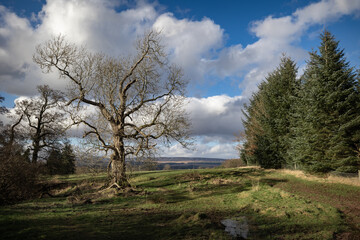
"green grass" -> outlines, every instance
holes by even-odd
[[[57,177],[57,181],[67,181],[72,184],[76,183],[81,193],[76,193],[73,186],[55,193],[57,197],[38,199],[13,205],[0,207],[0,239],[232,239],[224,230],[221,220],[229,218],[236,220],[246,216],[249,226],[249,239],[332,239],[335,233],[346,231],[347,227],[342,214],[336,208],[325,202],[310,200],[303,196],[273,186],[286,184],[297,179],[291,179],[291,176],[276,174],[259,169],[216,169],[140,172],[134,173],[131,182],[139,191],[112,195],[89,195],[102,181],[106,181],[105,173],[96,176],[90,175],[72,175],[65,177]],[[73,196],[65,197],[64,192],[79,198],[83,196],[92,196],[92,203],[88,204],[68,200]],[[342,186],[342,195],[348,192],[347,187]],[[88,185],[94,186],[94,188],[84,188]],[[307,182],[301,184],[313,184]]]

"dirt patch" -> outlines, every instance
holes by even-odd
[[[181,175],[177,177],[178,180],[185,181],[196,181],[204,179],[204,176],[199,173],[200,172],[195,171],[193,172],[188,172]]]
[[[291,181],[286,182],[279,182],[274,185],[274,187],[281,189],[285,191],[299,195],[304,197],[311,201],[315,201],[327,204],[331,206],[336,208],[344,214],[345,220],[350,228],[349,232],[337,234],[335,239],[342,239],[346,240],[355,239],[360,239],[360,206],[359,202],[360,196],[359,191],[349,192],[344,193],[343,190],[336,191],[333,185],[329,185],[324,183],[313,183],[308,185],[303,182]]]
[[[210,180],[209,183],[215,185],[226,185],[236,183],[236,182],[230,179],[215,178],[215,179]]]

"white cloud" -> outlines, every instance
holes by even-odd
[[[195,150],[191,150],[185,149],[179,144],[172,145],[170,148],[165,148],[159,153],[163,156],[172,157],[196,157],[217,158],[221,158],[225,159],[236,158],[238,157],[238,153],[235,147],[235,143],[230,143],[212,142],[212,144],[205,144],[201,142],[201,139],[197,139],[199,140]]]
[[[198,136],[218,136],[226,139],[231,138],[227,140],[227,142],[232,141],[233,135],[240,130],[242,125],[241,121],[242,115],[241,110],[242,106],[246,100],[242,96],[231,97],[224,95],[219,95],[206,98],[189,98],[189,103],[186,110],[190,113],[190,117],[192,124],[193,131],[193,135]]]
[[[70,41],[80,44],[86,44],[87,47],[95,51],[101,51],[114,56],[122,54],[128,54],[129,50],[133,49],[133,39],[142,34],[145,29],[149,29],[157,16],[158,15],[153,5],[139,3],[134,9],[130,9],[119,12],[115,12],[113,3],[109,1],[101,1],[94,0],[90,1],[84,0],[75,1],[63,0],[48,0],[39,14],[39,18],[41,22],[36,31],[44,36],[49,35],[56,35],[60,33],[65,34]]]
[[[145,30],[153,28],[162,30],[164,43],[169,49],[171,61],[180,65],[185,69],[186,77],[194,81],[203,79],[206,65],[200,59],[212,58],[212,51],[222,46],[223,40],[223,30],[211,20],[206,18],[200,21],[180,20],[176,19],[171,13],[159,14],[155,5],[139,1],[135,7],[119,12],[115,11],[113,1],[106,1],[94,0],[90,1],[82,0],[77,1],[61,0],[48,0],[36,18],[38,24],[33,27],[28,19],[20,17],[1,6],[0,11],[0,21],[4,23],[0,30],[0,73],[3,91],[18,95],[32,95],[36,93],[35,87],[46,82],[53,88],[64,89],[67,83],[62,80],[58,80],[56,74],[50,75],[44,75],[32,61],[32,57],[36,45],[47,40],[53,35],[64,34],[69,41],[84,45],[92,51],[105,53],[116,57],[130,54],[134,48],[134,40],[143,34]],[[29,86],[24,89],[24,85]]]
[[[356,0],[324,0],[319,2],[311,4],[307,6],[302,9],[298,9],[293,15],[299,25],[305,26],[310,24],[323,23],[330,21],[335,21],[342,16],[358,12],[360,9],[360,1]]]
[[[262,38],[270,38],[277,41],[277,43],[281,42],[285,42],[292,41],[295,36],[301,33],[301,26],[293,22],[293,18],[290,16],[279,18],[274,18],[271,16],[269,16],[263,20],[253,22],[253,25],[251,31],[255,33],[257,37]],[[290,37],[292,39],[287,39]]]
[[[205,18],[200,21],[193,21],[186,19],[179,20],[174,17],[172,13],[165,13],[158,17],[153,26],[156,29],[161,31],[163,36],[164,41],[171,54],[172,61],[178,64],[184,68],[186,73],[192,77],[192,80],[202,80],[207,69],[205,63],[202,59],[211,59],[213,51],[221,47],[223,43],[224,36],[223,31],[220,26],[214,23],[211,19]]]
[[[64,79],[59,80],[56,74],[43,74],[39,68],[33,63],[32,58],[36,45],[47,40],[53,35],[62,34],[66,36],[68,40],[80,44],[85,44],[91,51],[103,52],[115,56],[130,54],[136,37],[141,35],[146,29],[150,29],[158,14],[153,5],[139,3],[136,8],[118,12],[113,9],[114,5],[112,1],[100,1],[95,0],[89,1],[81,0],[77,1],[61,0],[48,0],[37,17],[38,23],[34,28],[28,19],[20,17],[10,11],[4,7],[0,5],[0,21],[2,24],[0,28],[0,68],[1,90],[10,93],[18,95],[32,95],[36,94],[36,86],[46,84],[53,88],[64,90],[67,83]]]

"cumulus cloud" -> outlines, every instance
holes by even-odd
[[[114,8],[114,1],[99,1],[95,0],[91,1],[81,0],[77,1],[61,0],[48,0],[36,17],[38,24],[36,25],[28,19],[20,17],[4,7],[0,5],[0,21],[2,24],[0,28],[0,66],[1,90],[13,94],[30,96],[36,94],[36,85],[48,84],[52,88],[64,90],[67,83],[64,79],[58,80],[57,74],[43,74],[39,68],[32,61],[32,56],[35,50],[36,45],[47,40],[52,36],[60,34],[65,35],[68,40],[75,43],[84,45],[92,51],[101,52],[115,56],[131,54],[131,50],[134,49],[134,40],[146,30],[151,28],[158,14],[155,9],[154,5],[142,3],[139,3],[135,8],[126,10],[117,13]]]
[[[243,105],[246,100],[241,96],[230,97],[226,95],[219,95],[206,98],[189,98],[189,103],[187,106],[187,110],[190,114],[190,118],[192,123],[193,135],[198,136],[214,136],[232,139],[235,133],[236,133],[240,130],[242,125],[241,120],[242,116],[241,109]]]
[[[168,148],[163,148],[160,153],[161,155],[170,157],[177,156],[190,157],[195,156],[199,157],[230,158],[234,158],[238,157],[238,153],[236,149],[235,135],[241,130],[242,126],[241,119],[243,118],[241,111],[242,106],[246,100],[244,97],[240,96],[230,97],[226,95],[219,95],[205,98],[188,98],[189,103],[186,108],[192,123],[192,134],[195,139],[195,144],[192,149],[185,149],[179,144],[175,144]]]
[[[80,45],[84,45],[90,50],[96,52],[102,52],[116,57],[131,54],[134,47],[135,40],[147,30],[154,28],[163,32],[163,41],[169,51],[171,61],[183,67],[188,78],[197,80],[202,79],[205,72],[205,65],[200,61],[204,58],[210,58],[213,50],[222,46],[223,40],[223,30],[211,20],[206,18],[200,21],[191,21],[186,19],[178,20],[170,13],[160,14],[155,4],[139,1],[135,7],[118,12],[114,9],[114,1],[82,0],[77,1],[61,0],[48,0],[36,17],[37,24],[28,19],[19,16],[0,5],[0,20],[3,24],[0,30],[0,74],[2,86],[2,91],[18,95],[32,95],[36,93],[35,86],[47,83],[54,88],[63,90],[68,82],[56,79],[58,74],[44,75],[32,61],[32,57],[36,45],[47,40],[52,36],[60,34],[65,35],[68,40]]]
[[[331,21],[335,21],[344,15],[352,14],[353,13],[358,14],[360,9],[360,2],[356,0],[324,0],[319,2],[311,4],[307,6],[302,9],[298,9],[293,15],[296,20],[297,24],[304,26],[309,24],[320,23],[325,23]]]
[[[165,44],[168,48],[172,61],[182,66],[187,74],[196,80],[202,79],[206,70],[206,61],[201,61],[204,59],[211,59],[214,50],[222,47],[224,38],[223,29],[218,25],[214,23],[211,19],[205,18],[200,21],[191,21],[187,19],[177,20],[172,13],[165,13],[158,17],[153,26],[157,30],[162,32],[162,34]]]
[[[199,143],[196,145],[196,149],[192,150],[184,149],[180,144],[176,144],[167,149],[161,149],[161,152],[159,152],[162,156],[175,157],[192,157],[197,156],[195,157],[217,158],[221,158],[225,159],[236,158],[238,157],[238,153],[235,147],[235,143],[226,143],[220,144],[222,143],[213,142],[213,144],[205,144],[201,142],[201,139],[199,139]]]
[[[65,34],[70,41],[80,44],[84,44],[93,51],[100,51],[115,56],[129,53],[128,51],[133,49],[133,42],[136,37],[141,35],[145,30],[150,28],[158,15],[153,5],[140,3],[135,8],[126,10],[119,12],[115,12],[113,1],[100,1],[94,0],[90,1],[84,0],[75,1],[63,0],[48,0],[39,15],[40,24],[36,27],[35,31],[46,37],[48,35],[56,35],[60,33]]]

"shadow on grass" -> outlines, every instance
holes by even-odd
[[[272,187],[278,184],[279,183],[284,183],[289,181],[287,179],[275,178],[263,178],[259,180],[259,182],[267,185],[271,187]]]
[[[146,182],[142,183],[140,183],[136,184],[137,187],[150,188],[160,188],[169,186],[178,183],[175,179],[167,178],[169,179],[160,179],[150,180]]]
[[[181,190],[183,191],[174,191],[160,192],[156,192],[152,194],[149,195],[146,200],[149,203],[159,203],[163,204],[168,203],[178,203],[186,201],[191,200],[186,190]]]
[[[46,215],[42,217],[18,219],[6,222],[0,220],[1,239],[114,239],[232,239],[224,230],[221,220],[229,218],[234,219],[245,216],[249,225],[249,239],[331,239],[333,233],[337,230],[337,226],[332,225],[327,222],[322,221],[312,222],[300,222],[291,220],[292,216],[287,216],[275,217],[260,213],[252,209],[251,204],[245,207],[236,211],[217,211],[215,205],[213,210],[209,210],[204,212],[198,212],[194,209],[185,211],[169,211],[157,209],[108,209],[100,211],[77,212],[60,215]]]
[[[249,168],[245,168],[241,169],[240,167],[240,169],[232,171],[230,171],[225,175],[229,175],[235,177],[246,177],[250,176],[252,177],[256,176],[257,177],[261,177],[266,175],[266,173],[263,169]]]
[[[202,185],[198,186],[193,189],[193,192],[198,195],[197,198],[201,198],[214,197],[243,192],[243,191],[247,191],[251,189],[251,183],[229,183],[231,184],[215,185],[210,184],[208,185]]]

